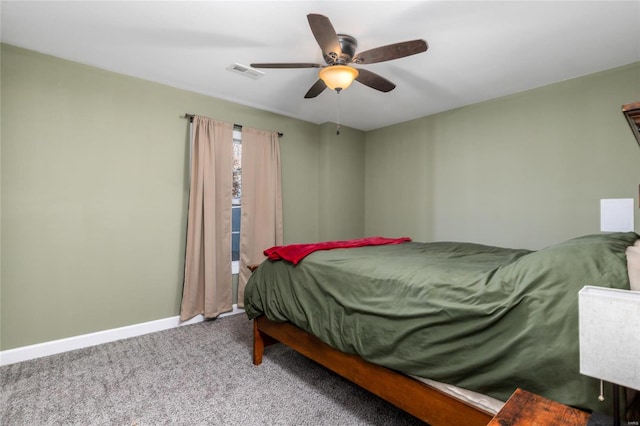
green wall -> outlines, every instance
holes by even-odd
[[[328,143],[320,126],[182,90],[102,70],[2,44],[1,59],[1,221],[0,346],[2,350],[178,315],[181,295],[188,192],[188,121],[181,116],[188,112],[258,128],[282,131],[281,145],[285,243],[318,241],[322,234],[343,238],[362,236],[362,203],[348,207],[350,218],[334,225],[320,217],[324,204],[331,206],[363,190],[363,168],[340,171],[343,179],[353,181],[347,188],[324,189],[324,168],[340,167],[341,147],[335,144],[329,157],[319,160]],[[344,155],[353,156],[353,144],[363,143],[364,133],[348,128]]]
[[[537,249],[578,235],[600,232],[600,198],[634,198],[637,207],[640,178],[640,149],[621,111],[622,104],[640,100],[640,63],[547,86],[541,88],[371,131],[366,133],[365,192],[365,234],[407,235],[421,241],[441,240],[468,241],[496,245]],[[640,209],[635,207],[635,231],[640,230]]]
[[[320,180],[321,184],[320,201],[320,241],[359,238],[364,235],[364,184],[365,136],[363,132],[341,126],[340,135],[336,135],[336,123],[325,123],[320,128]]]

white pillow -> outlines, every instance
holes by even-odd
[[[630,289],[636,291],[640,291],[640,239],[638,239],[633,246],[627,247],[626,252],[628,272],[630,284]]]

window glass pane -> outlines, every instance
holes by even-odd
[[[241,197],[242,188],[241,173],[241,162],[242,146],[239,140],[234,138],[233,149],[233,183],[232,196],[234,200],[234,204],[239,204],[239,200]]]
[[[238,232],[240,231],[241,209],[239,206],[233,206],[232,209],[232,232]]]
[[[240,247],[239,249],[240,243],[240,236],[239,232],[237,233],[232,233],[231,237],[232,243],[232,261],[239,261]]]

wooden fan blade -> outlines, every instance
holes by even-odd
[[[353,62],[359,64],[368,64],[382,62],[400,58],[424,52],[427,50],[428,46],[425,40],[420,39],[410,41],[402,42],[379,47],[359,53],[357,55]]]
[[[318,79],[315,84],[311,87],[305,95],[304,98],[313,98],[319,95],[327,87],[323,80],[319,79]]]
[[[388,92],[394,89],[396,86],[394,83],[379,75],[365,69],[358,69],[359,73],[358,77],[355,79],[359,82],[367,86],[380,91],[384,92]]]
[[[307,17],[312,32],[322,51],[324,56],[328,56],[336,60],[342,53],[338,37],[336,32],[329,19],[323,15],[315,14],[308,14]]]
[[[313,63],[253,63],[249,65],[254,68],[320,68],[324,65]]]

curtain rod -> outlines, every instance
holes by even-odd
[[[185,114],[183,117],[189,119],[192,123],[194,115],[196,114],[186,113]],[[243,126],[239,124],[235,124],[234,122],[234,127],[237,127],[242,128]],[[277,132],[278,136],[281,137],[283,136],[283,133],[279,132]]]

